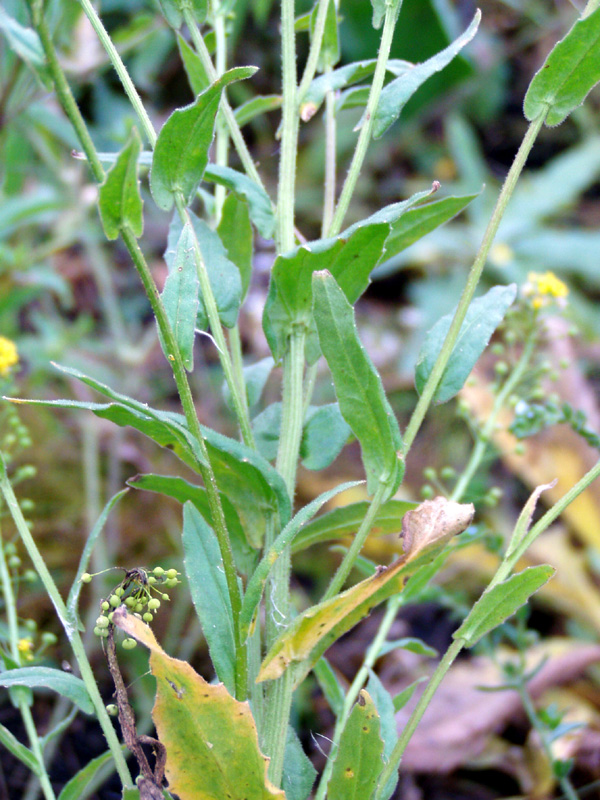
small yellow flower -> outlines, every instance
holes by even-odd
[[[33,646],[33,642],[31,638],[21,638],[18,642],[17,647],[18,651],[25,660],[30,661],[34,659],[32,652]]]
[[[0,376],[6,377],[9,373],[11,368],[17,365],[19,361],[17,349],[13,341],[0,335]]]
[[[560,306],[564,306],[569,290],[565,283],[558,278],[553,272],[549,271],[545,273],[529,272],[527,282],[523,288],[523,294],[530,299],[532,307],[537,310],[549,305],[554,300]]]

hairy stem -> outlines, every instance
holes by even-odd
[[[279,182],[277,200],[277,228],[278,250],[282,254],[292,249],[294,245],[294,216],[295,194],[296,158],[298,131],[296,55],[294,18],[295,20],[295,0],[281,0],[282,71],[282,92],[283,96],[282,116],[281,153],[279,168]]]

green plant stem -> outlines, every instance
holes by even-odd
[[[172,357],[168,359],[172,369],[188,428],[197,441],[197,453],[198,467],[206,486],[213,524],[219,545],[232,605],[233,617],[237,624],[241,607],[241,596],[228,533],[214,473],[210,465],[208,454],[198,419],[185,369],[157,287],[135,237],[128,228],[124,228],[121,234],[148,297],[160,331],[167,348]],[[32,18],[42,44],[59,101],[77,134],[96,180],[101,183],[105,174],[96,150],[59,62],[39,1],[32,4]],[[247,691],[247,670],[245,650],[240,640],[239,625],[237,629],[236,672],[236,686],[240,699],[245,699]]]
[[[544,112],[530,124],[525,135],[504,183],[468,277],[455,314],[443,345],[411,417],[403,438],[405,457],[410,449],[436,391],[447,365],[480,278],[501,220],[516,184],[543,123],[547,112]]]
[[[331,227],[335,205],[336,173],[336,128],[335,95],[333,91],[327,91],[325,98],[325,111],[324,115],[325,131],[325,172],[322,229],[322,235],[324,238]]]
[[[0,487],[21,539],[52,603],[69,640],[83,680],[92,702],[99,722],[114,758],[116,768],[123,785],[127,787],[133,784],[121,747],[99,691],[76,624],[70,617],[64,602],[26,523],[8,477],[4,460],[0,453]]]
[[[551,769],[554,761],[551,747],[548,741],[547,732],[536,711],[526,685],[522,679],[518,681],[516,688],[527,716],[532,726],[537,733],[543,749]],[[559,784],[564,795],[569,800],[579,800],[578,795],[568,777],[566,776],[558,780]]]
[[[223,95],[220,106],[223,112],[232,140],[242,164],[247,175],[258,184],[261,188],[266,189],[257,170],[233,111],[225,95]],[[211,82],[215,81],[218,76],[207,48],[197,23],[189,9],[185,7],[182,12],[192,40],[194,47]]]
[[[405,750],[438,687],[454,661],[464,646],[464,639],[456,639],[450,646],[438,665],[428,683],[412,714],[393,749],[388,762],[381,773],[377,790],[374,796],[374,800],[381,800],[383,791],[391,777],[398,769]]]
[[[451,495],[451,499],[456,502],[460,501],[468,487],[484,456],[495,428],[498,417],[507,400],[519,383],[528,367],[537,342],[537,337],[535,329],[527,339],[520,357],[515,367],[496,396],[492,409],[482,429],[478,434],[476,443],[468,463],[457,482]]]
[[[216,13],[214,21],[214,29],[216,41],[216,70],[217,76],[221,76],[227,69],[227,50],[224,19],[222,13]],[[218,165],[227,166],[228,162],[229,134],[222,107],[217,115],[216,126],[215,159]],[[216,221],[218,225],[221,216],[222,207],[225,200],[226,188],[218,183],[215,188]]]
[[[268,773],[269,780],[276,786],[280,787],[282,775],[288,724],[290,716],[293,691],[293,669],[286,669],[281,677],[272,682],[272,691],[268,697],[265,730],[265,749],[270,758]]]
[[[240,334],[239,323],[236,323],[229,333],[229,339],[233,369],[234,379],[236,383],[240,396],[244,402],[247,416],[249,417],[248,401],[243,371],[243,363],[242,344]]]
[[[355,536],[351,545],[338,568],[325,593],[321,602],[328,600],[338,593],[342,588],[353,567],[356,560],[373,525],[382,503],[389,489],[387,481],[381,481],[374,495],[367,512]]]
[[[293,502],[295,490],[296,473],[304,418],[303,391],[304,356],[306,333],[304,327],[297,327],[292,330],[289,341],[289,348],[283,362],[282,414],[281,435],[276,462],[276,467],[284,479],[290,498]]]
[[[397,2],[387,6],[376,66],[358,139],[349,170],[342,189],[328,234],[330,236],[336,236],[340,231],[359,177],[371,137],[376,112],[384,82],[395,27],[401,3]]]
[[[295,0],[281,0],[282,73],[282,107],[281,152],[279,167],[279,181],[277,199],[277,240],[279,253],[285,253],[294,247],[294,216],[295,194],[296,159],[298,132],[297,91],[295,32]]]
[[[175,197],[176,207],[183,223],[189,225],[192,235],[197,274],[199,279],[201,295],[204,303],[212,335],[214,339],[235,410],[244,443],[248,446],[254,448],[254,439],[251,427],[245,393],[239,391],[237,383],[235,379],[233,366],[228,344],[219,317],[216,301],[210,283],[207,271],[191,219],[182,195],[178,193]]]
[[[318,0],[318,7],[311,39],[310,49],[300,83],[298,87],[297,102],[299,107],[316,73],[320,53],[323,40],[328,9],[330,0]]]
[[[145,134],[153,149],[156,141],[156,133],[139,95],[132,81],[121,57],[114,45],[99,16],[89,0],[78,0],[93,28],[115,69],[132,106],[139,119]]]
[[[399,609],[403,602],[402,595],[397,595],[388,601],[385,613],[379,625],[377,633],[368,649],[362,664],[346,694],[342,712],[337,720],[331,742],[328,759],[320,780],[314,800],[324,800],[334,763],[336,750],[347,720],[358,695],[369,676],[369,672],[375,664],[392,625],[396,618]]]

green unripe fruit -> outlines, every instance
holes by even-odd
[[[151,585],[155,585],[157,582],[157,578],[151,575],[151,576],[148,577],[148,584]]]
[[[167,570],[166,575],[167,579],[172,579],[177,577],[178,573],[176,569],[170,568],[172,569]]]
[[[123,587],[120,586],[116,588],[114,594],[120,598],[124,595],[125,591],[123,588]]]
[[[161,566],[153,568],[153,572],[154,576],[159,577],[163,575],[165,571]]]
[[[170,588],[172,588],[178,585],[179,581],[175,578],[170,578],[166,580],[165,585]]]
[[[445,481],[452,480],[456,478],[456,470],[450,466],[446,466],[441,469],[440,473],[440,477]]]
[[[421,496],[425,499],[429,499],[433,498],[435,493],[433,487],[427,484],[422,487],[420,492]]]
[[[101,628],[100,631],[100,636],[103,638],[107,638],[108,636],[108,629],[104,628]]]
[[[7,556],[14,555],[16,552],[16,545],[12,542],[10,542],[5,545],[5,553]]]
[[[25,498],[20,501],[21,508],[24,513],[34,510],[34,502],[30,499],[29,498]]]
[[[24,624],[25,629],[30,632],[35,632],[37,629],[37,624],[35,620],[31,619],[26,619],[23,624]]]
[[[93,634],[99,637],[102,636],[102,629],[97,626],[93,628]]]
[[[504,352],[504,345],[499,342],[495,342],[491,347],[491,352],[495,355],[499,356],[503,354]]]
[[[170,599],[169,595],[165,593],[162,594],[162,599],[165,601],[169,601]]]
[[[428,481],[435,481],[437,477],[437,473],[435,469],[431,467],[428,467],[423,470],[423,477]]]
[[[37,579],[37,573],[33,570],[26,570],[23,574],[23,578],[26,582],[31,583],[35,582]]]
[[[109,601],[110,605],[114,608],[118,607],[121,603],[121,599],[116,593],[110,596]]]
[[[154,617],[151,613],[147,612],[145,613],[144,613],[142,617],[143,621],[147,623],[151,623],[152,622]]]
[[[110,607],[109,603],[107,601],[103,601],[101,604],[101,607],[103,611],[108,611]]]
[[[144,604],[140,602],[137,602],[135,606],[135,612],[139,614],[140,613],[141,613],[144,607]]]
[[[41,636],[41,640],[43,644],[48,645],[52,645],[56,644],[58,640],[56,635],[51,632],[44,632]]]
[[[96,626],[100,628],[107,628],[109,624],[109,620],[107,616],[102,615],[97,618],[96,622]]]
[[[90,583],[92,580],[92,575],[86,572],[84,573],[83,573],[80,579],[82,583]]]
[[[17,555],[13,555],[8,560],[8,566],[15,569],[21,566],[22,562],[21,558]]]
[[[109,704],[106,706],[106,710],[109,715],[114,717],[118,715],[118,709],[116,705],[114,704]]]
[[[508,364],[504,361],[498,361],[494,366],[495,373],[499,375],[504,375],[508,373],[509,369]]]
[[[108,615],[109,622],[111,623],[113,622],[114,612],[111,611]]]
[[[125,600],[125,604],[128,608],[132,608],[136,605],[136,601],[135,598],[131,597],[127,597]]]
[[[160,606],[160,602],[157,598],[153,598],[149,600],[148,605],[148,609],[151,610],[155,610],[159,608]]]
[[[128,638],[123,641],[122,646],[124,649],[129,650],[134,649],[137,645],[137,643],[135,639],[131,638]]]

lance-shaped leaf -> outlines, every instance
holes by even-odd
[[[183,532],[184,566],[194,604],[217,676],[231,694],[235,688],[235,632],[230,597],[218,543],[215,534],[192,503],[188,502],[184,505]]]
[[[368,510],[369,504],[366,500],[337,508],[323,514],[305,525],[295,539],[292,548],[292,552],[298,552],[315,544],[349,537],[357,532]],[[369,535],[374,536],[381,536],[399,533],[402,527],[402,520],[406,512],[416,507],[417,503],[408,501],[388,500],[379,509]]]
[[[247,101],[235,109],[234,114],[236,121],[241,128],[253,119],[266,113],[281,108],[282,102],[282,95],[258,95]]]
[[[90,795],[93,790],[92,785],[95,781],[97,776],[103,772],[105,767],[111,763],[114,757],[113,752],[109,750],[101,755],[91,760],[65,784],[57,800],[79,800]]]
[[[272,646],[261,666],[257,681],[278,678],[291,663],[297,665],[294,671],[296,685],[308,672],[328,647],[344,633],[348,631],[374,607],[389,597],[403,590],[406,578],[435,557],[453,536],[466,529],[471,522],[474,512],[473,504],[459,504],[439,497],[434,500],[426,501],[404,515],[402,530],[404,549],[403,556],[387,568],[381,568],[372,576],[333,598],[308,609],[296,618]]]
[[[309,796],[316,777],[317,773],[309,758],[305,754],[298,736],[292,727],[288,726],[283,768],[282,785],[286,800],[306,800]]]
[[[8,750],[30,770],[34,774],[39,776],[42,772],[42,768],[33,752],[19,741],[4,725],[0,724],[0,744]]]
[[[320,495],[314,500],[299,511],[285,527],[265,554],[254,572],[246,590],[240,614],[240,629],[243,640],[248,635],[261,599],[267,579],[274,564],[286,549],[290,547],[295,537],[305,523],[309,521],[326,502],[341,492],[359,485],[360,482],[355,481],[342,484]]]
[[[108,172],[103,183],[99,186],[99,196],[98,205],[102,223],[106,235],[109,240],[117,239],[122,229],[130,230],[136,237],[141,237],[143,230],[143,206],[138,177],[138,161],[141,150],[141,143],[137,129],[133,128],[127,143]]]
[[[197,270],[195,249],[196,241],[206,269],[217,307],[220,320],[226,327],[231,327],[235,324],[241,302],[241,279],[238,267],[228,257],[224,246],[218,234],[191,211],[188,213],[191,220],[193,230],[187,240],[188,246],[185,251],[185,256],[188,260],[190,270],[197,276]],[[167,247],[164,256],[171,275],[179,258],[179,242],[183,232],[182,223],[178,213],[175,213],[169,228]],[[193,323],[200,330],[208,330],[208,320],[202,295],[196,289],[197,305],[197,313]]]
[[[386,689],[377,675],[373,670],[369,670],[369,678],[366,689],[371,697],[379,718],[380,732],[384,745],[383,757],[384,763],[388,762],[393,749],[398,739],[397,726],[395,716],[394,702],[392,697]],[[398,774],[396,770],[391,777],[381,795],[381,800],[388,800],[395,790],[398,780]]]
[[[193,350],[199,302],[199,283],[195,261],[193,232],[190,225],[186,224],[180,234],[175,253],[163,290],[162,299],[169,322],[185,368],[189,371],[193,371]],[[168,359],[170,355],[164,341],[160,337],[163,350]]]
[[[135,476],[127,481],[128,486],[141,490],[155,492],[174,499],[183,505],[189,501],[193,503],[196,508],[210,526],[215,527],[206,490],[204,487],[194,485],[179,477],[149,474]],[[247,574],[254,569],[256,557],[256,551],[249,545],[237,511],[226,494],[220,493],[221,503],[236,565],[240,573]]]
[[[516,283],[508,286],[495,286],[484,295],[471,303],[462,324],[448,363],[434,395],[434,402],[444,403],[456,395],[463,385],[516,296],[517,290]],[[418,393],[422,391],[440,352],[454,316],[454,311],[439,320],[428,333],[419,355],[416,368],[415,382]]]
[[[179,51],[188,80],[193,93],[196,96],[205,90],[210,84],[210,80],[203,66],[200,58],[181,35],[177,34],[177,43]]]
[[[313,278],[314,314],[321,348],[331,371],[341,413],[361,445],[362,460],[367,477],[367,486],[369,493],[374,493],[380,484],[385,483],[388,488],[388,496],[394,493],[403,478],[403,465],[398,452],[402,445],[399,427],[385,394],[380,377],[358,338],[352,306],[348,302],[342,290],[328,271],[315,273]]]
[[[275,215],[270,199],[265,190],[245,174],[226,166],[212,164],[207,166],[204,175],[204,180],[219,184],[225,187],[247,202],[251,220],[261,235],[267,239],[272,239],[275,228]]]
[[[547,564],[533,567],[529,567],[483,593],[460,628],[452,635],[456,639],[464,639],[466,647],[472,647],[485,635],[504,622],[526,603],[529,597],[537,591],[553,576],[555,569]]]
[[[208,0],[159,0],[159,4],[162,12],[166,20],[170,26],[177,30],[183,25],[183,12],[184,8],[188,8],[191,12],[197,23],[200,25],[205,21],[208,9]]]
[[[256,726],[248,704],[235,700],[222,684],[212,685],[203,680],[188,663],[169,657],[158,644],[150,628],[131,614],[123,606],[114,613],[113,620],[120,628],[150,649],[150,668],[156,680],[156,699],[152,714],[158,737],[167,750],[166,773],[170,789],[183,800],[212,800],[230,797],[234,800],[285,800],[284,792],[273,786],[266,777],[268,761],[259,750]]]
[[[380,734],[380,721],[373,701],[366,690],[362,690],[343,730],[336,753],[330,780],[327,789],[327,800],[365,800],[372,797],[377,785],[379,776],[384,766],[383,755],[384,743]]]
[[[481,11],[477,11],[471,23],[464,33],[460,36],[446,48],[424,62],[416,65],[400,77],[392,81],[382,90],[378,106],[375,114],[373,132],[374,138],[379,138],[398,118],[405,104],[419,87],[430,77],[440,71],[450,63],[468,42],[475,36],[481,16]]]
[[[24,686],[32,688],[45,688],[57,692],[74,703],[85,713],[90,714],[94,713],[94,707],[86,686],[82,679],[62,670],[40,666],[34,666],[6,670],[0,674],[0,686],[8,687],[17,686]]]
[[[333,68],[340,59],[340,50],[337,7],[334,0],[328,0],[328,3],[317,68],[319,72],[324,72]],[[314,37],[314,30],[318,13],[318,4],[316,4],[310,16],[310,29],[311,43]]]
[[[546,111],[545,124],[549,126],[557,126],[576,108],[581,105],[589,92],[600,80],[600,8],[596,8],[592,13],[579,19],[563,39],[557,43],[548,56],[542,67],[535,75],[528,89],[524,103],[524,115],[530,122]]]
[[[221,218],[218,228],[218,234],[227,252],[228,259],[238,268],[241,279],[241,302],[245,297],[248,291],[252,271],[253,251],[253,234],[247,202],[239,198],[232,192],[227,197],[222,207]]]
[[[232,82],[248,78],[257,70],[253,67],[238,67],[226,72],[197,98],[194,103],[184,108],[175,110],[162,127],[155,146],[150,177],[150,187],[155,201],[160,208],[167,211],[172,208],[176,194],[180,192],[188,205],[205,171],[208,160],[208,152],[213,139],[215,119],[223,89]]]

